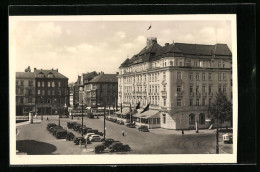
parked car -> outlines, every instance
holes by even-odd
[[[98,135],[91,135],[89,138],[90,141],[93,142],[100,142],[101,141],[101,137]]]
[[[59,128],[54,128],[52,131],[53,136],[56,136],[57,131],[61,130],[65,130],[62,128],[61,128],[57,127]]]
[[[148,126],[142,125],[138,128],[139,131],[148,132],[149,132]]]
[[[87,133],[84,137],[85,139],[90,141],[90,139],[89,139],[91,135],[95,135],[95,133]]]
[[[109,152],[117,152],[126,151],[130,151],[131,149],[129,145],[124,145],[120,142],[115,142],[111,144],[108,148],[109,148]]]
[[[85,139],[82,137],[75,137],[74,139],[74,143],[75,145],[79,145],[80,143],[85,144],[86,143],[86,139]]]
[[[98,144],[95,148],[95,153],[100,153],[104,151],[105,149],[105,148],[101,143],[99,146]]]
[[[72,132],[68,132],[66,138],[66,140],[71,141],[73,140],[75,136]]]
[[[72,129],[74,125],[78,124],[76,123],[78,122],[67,122],[67,127],[70,129]]]
[[[73,130],[78,132],[80,126],[81,128],[81,125],[80,124],[76,124],[73,126]]]
[[[130,128],[135,128],[136,127],[135,124],[131,123],[126,124],[126,126]]]
[[[87,129],[87,133],[93,133],[98,134],[98,130],[89,129],[88,131]]]
[[[103,132],[98,132],[97,135],[103,136],[104,135]]]
[[[223,139],[224,143],[229,143],[229,144],[233,143],[233,135],[228,133],[227,133],[223,135]]]
[[[109,138],[107,139],[102,143],[104,147],[109,147],[111,144],[115,142],[119,142],[120,141],[116,141],[113,139]]]
[[[67,130],[61,129],[62,130],[58,130],[55,134],[56,138],[59,139],[65,139],[67,136]]]
[[[55,129],[62,129],[62,127],[60,126],[54,126],[50,127],[50,131],[49,129],[50,133],[53,133]]]
[[[124,125],[124,121],[122,120],[117,120],[117,122],[115,123],[122,125]]]
[[[48,132],[49,131],[51,127],[56,126],[56,124],[54,123],[48,123],[46,129],[47,127]]]
[[[83,135],[87,134],[89,132],[87,131],[93,128],[86,127],[84,128],[83,129]]]

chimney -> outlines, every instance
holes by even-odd
[[[116,72],[117,76],[119,73],[120,72]]]
[[[147,43],[146,48],[148,48],[154,44],[157,44],[157,38],[155,37],[148,37],[147,39]]]
[[[58,72],[58,67],[56,71]]]
[[[169,43],[165,43],[165,46],[169,46]]]
[[[36,68],[34,68],[34,73],[36,70]]]

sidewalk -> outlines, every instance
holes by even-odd
[[[16,127],[30,124],[30,121],[26,121],[24,122],[16,123]],[[37,123],[41,123],[41,120],[39,119],[34,119],[33,122],[33,124]]]
[[[182,130],[174,130],[175,129],[170,130],[170,129],[157,128],[155,129],[149,129],[151,133],[162,135],[182,135]],[[204,133],[202,134],[210,133],[214,133],[215,131],[215,129],[210,129],[212,130],[206,129],[202,129],[197,132],[199,133],[196,133],[196,130],[183,130],[184,131],[184,135],[191,134],[199,134]]]

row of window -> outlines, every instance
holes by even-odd
[[[20,80],[16,80],[16,84],[17,86],[21,85],[19,86],[24,86],[24,81],[22,80],[18,81]],[[28,85],[31,86],[33,86],[33,81],[28,81]]]
[[[16,98],[16,103],[27,103],[25,102],[30,103],[34,103],[33,98],[17,97]]]
[[[202,113],[200,114],[199,115],[199,119],[198,123],[201,125],[204,125],[205,123],[205,115],[206,114]],[[195,125],[195,116],[192,112],[189,116],[189,125]],[[166,114],[163,114],[163,124],[166,124]]]
[[[47,83],[47,87],[56,87],[54,86],[58,87],[61,87],[61,82],[53,82],[55,81],[52,82],[48,81]],[[45,87],[45,83],[43,80],[42,82],[38,81],[37,84],[38,87]]]
[[[33,90],[29,89],[20,88],[16,88],[16,94],[24,94],[26,89],[26,94],[30,95],[28,96],[33,95]]]
[[[46,95],[56,95],[55,90],[47,90],[47,94],[46,94],[45,90],[37,90],[37,94],[40,95],[44,95],[42,96]],[[58,90],[58,95],[62,95],[62,94],[61,90]]]

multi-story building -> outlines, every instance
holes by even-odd
[[[29,115],[27,114],[31,111],[35,111],[35,77],[34,73],[30,72],[16,72],[16,114],[17,116],[22,115]]]
[[[88,82],[84,83],[84,87],[85,97],[87,107],[94,108],[104,107],[106,104],[106,107],[116,107],[118,89],[117,91],[118,85],[117,86],[118,83],[117,74],[104,74],[102,71],[100,74]]]
[[[36,101],[36,105],[37,113],[40,114],[60,114],[64,113],[64,109],[65,111],[69,105],[69,95],[68,78],[58,72],[58,69],[45,70],[39,69],[34,68],[35,80]]]
[[[147,125],[154,124],[159,127],[171,129],[190,129],[195,128],[196,124],[200,128],[207,128],[210,124],[207,119],[208,113],[208,106],[213,100],[217,92],[223,92],[232,103],[232,53],[226,44],[205,45],[199,44],[171,43],[167,43],[163,46],[158,45],[156,38],[152,37],[147,39],[147,45],[137,54],[130,59],[126,59],[119,68],[120,72],[118,76],[118,104],[122,104],[129,107],[130,103],[135,106],[139,101],[142,108],[149,104],[150,115],[148,111],[142,120],[142,113],[136,114],[137,121],[146,123]]]

